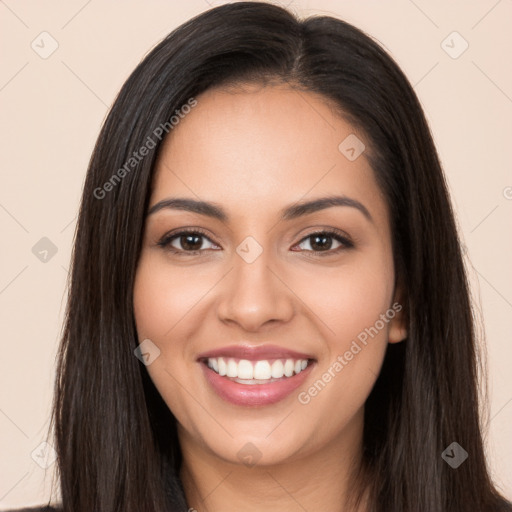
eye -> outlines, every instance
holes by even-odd
[[[178,254],[188,253],[189,255],[193,255],[207,249],[211,249],[213,247],[204,247],[204,241],[206,240],[216,248],[219,248],[206,235],[203,231],[195,227],[193,230],[183,230],[177,233],[165,235],[158,243],[158,245],[171,251]]]
[[[317,231],[319,232],[312,233],[302,239],[300,243],[296,246],[300,247],[304,250],[315,253],[319,256],[331,255],[345,249],[354,247],[354,245],[343,233],[336,231]],[[333,244],[333,240],[339,244],[337,248],[332,249]]]
[[[220,247],[210,240],[210,239],[200,228],[194,228],[164,235],[164,237],[156,244],[178,255],[196,255],[207,249],[218,250]],[[300,247],[303,251],[315,253],[316,256],[323,256],[335,254],[342,250],[354,247],[353,242],[345,235],[342,232],[325,230],[312,233],[302,239],[301,242],[293,247]],[[204,247],[204,241],[212,245],[209,247]],[[339,245],[333,249],[333,241]],[[294,252],[298,251],[292,248]]]

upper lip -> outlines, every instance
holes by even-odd
[[[298,360],[309,359],[315,359],[312,355],[288,349],[275,345],[268,344],[255,346],[246,344],[238,344],[236,345],[226,346],[199,354],[198,360],[211,358],[224,357],[229,357],[239,359],[254,360],[277,359],[294,359]]]

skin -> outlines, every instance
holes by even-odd
[[[380,371],[387,343],[401,342],[406,336],[404,312],[397,313],[307,405],[299,402],[298,393],[309,389],[349,348],[360,333],[371,326],[401,297],[395,283],[388,208],[364,153],[352,162],[337,147],[349,134],[356,134],[370,151],[369,142],[334,111],[322,96],[281,85],[247,85],[233,89],[211,89],[197,97],[198,105],[176,126],[164,143],[156,168],[149,208],[170,196],[215,202],[230,216],[226,222],[184,210],[162,209],[147,217],[141,254],[134,287],[134,311],[139,340],[150,339],[161,353],[146,369],[155,385],[178,422],[178,433],[184,459],[181,474],[189,506],[201,511],[261,511],[263,503],[272,503],[272,510],[289,511],[318,510],[343,511],[350,473],[360,460],[365,402]],[[316,363],[305,384],[279,403],[257,407],[237,406],[223,400],[210,387],[196,358],[200,353],[244,341],[252,345],[273,344],[314,355]],[[298,202],[333,195],[344,195],[361,202],[372,216],[371,222],[355,207],[333,206],[292,220],[279,220],[280,209]],[[201,228],[208,234],[199,240],[200,253],[189,254],[178,236],[171,244],[181,255],[157,244],[163,236],[184,228]],[[355,244],[349,249],[330,237],[331,247],[323,250],[309,234],[322,230],[341,229]],[[253,237],[264,251],[249,265],[235,250],[247,236]],[[255,466],[245,466],[237,455],[250,442],[261,452]]]

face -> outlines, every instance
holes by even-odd
[[[203,456],[241,464],[250,458],[259,464],[279,464],[325,450],[362,431],[364,404],[380,371],[387,343],[400,341],[406,336],[396,294],[388,208],[366,158],[370,142],[337,115],[321,96],[283,86],[248,86],[234,90],[210,90],[197,97],[197,105],[179,122],[165,142],[157,164],[134,290],[134,311],[139,342],[145,342],[152,356],[146,370],[176,419],[182,448],[203,452]],[[316,201],[329,197],[339,199],[330,203]],[[367,148],[357,157],[361,141]]]

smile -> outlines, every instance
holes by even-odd
[[[252,407],[269,405],[282,401],[291,395],[298,387],[302,385],[316,364],[316,360],[309,354],[297,352],[273,345],[249,346],[245,344],[230,346],[200,354],[197,360],[200,365],[210,389],[219,397],[225,401],[238,406]]]
[[[218,357],[218,358],[207,358],[207,366],[221,376],[226,376],[241,384],[250,385],[273,382],[284,377],[288,378],[298,374],[307,368],[308,364],[308,359],[290,359],[262,360],[252,361],[245,359],[236,360],[238,359]]]

